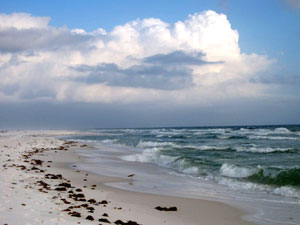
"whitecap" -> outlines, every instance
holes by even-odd
[[[282,127],[278,128],[277,128],[273,131],[276,133],[290,133],[290,130],[286,128]]]
[[[191,148],[199,150],[224,150],[229,148],[229,146],[221,146],[205,145],[187,145],[183,147],[187,148]]]
[[[226,163],[224,163],[220,169],[220,174],[223,176],[235,178],[244,178],[249,176],[257,172],[257,168],[249,168],[241,167]]]
[[[140,141],[137,146],[138,147],[142,148],[155,147],[169,147],[167,146],[174,147],[180,147],[180,146],[175,144],[172,142],[161,142],[145,141]]]
[[[245,152],[262,153],[266,153],[279,152],[283,152],[291,150],[288,148],[281,148],[263,147],[259,148],[255,147],[251,146],[253,147],[245,147],[239,146],[241,147],[235,147],[235,150],[239,152]]]
[[[199,168],[196,166],[192,165],[185,159],[179,159],[179,157],[175,157],[162,154],[159,149],[155,148],[151,149],[147,149],[145,150],[140,154],[127,155],[119,157],[123,160],[135,162],[152,163],[156,164],[163,167],[172,169],[183,173],[189,175],[198,175],[199,173]]]
[[[154,148],[152,149],[148,149],[144,150],[141,154],[127,155],[119,157],[123,160],[128,161],[132,161],[148,163],[155,163],[161,166],[166,166],[175,161],[178,157],[173,157],[161,154],[159,149],[158,148]]]
[[[252,139],[258,139],[273,140],[299,140],[299,138],[293,137],[276,136],[275,136],[250,136],[247,138]]]

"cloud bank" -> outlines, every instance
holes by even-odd
[[[273,61],[264,55],[242,53],[239,46],[239,36],[237,31],[233,29],[226,16],[212,11],[205,11],[188,16],[186,20],[170,24],[156,18],[138,19],[115,27],[110,31],[106,31],[102,28],[89,32],[79,28],[70,30],[66,27],[54,27],[49,25],[50,17],[37,17],[24,13],[0,14],[0,101],[5,102],[43,101],[70,102],[119,103],[121,104],[145,102],[167,104],[194,104],[199,105],[245,97],[247,98],[264,96],[268,91],[269,85],[264,82],[253,82],[253,78],[267,69]]]

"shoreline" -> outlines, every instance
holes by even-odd
[[[48,200],[50,207],[53,205],[57,207],[52,213],[44,217],[45,220],[49,217],[53,219],[60,219],[59,224],[100,224],[107,224],[103,221],[107,220],[113,224],[118,221],[122,224],[129,224],[128,221],[137,224],[196,224],[249,225],[254,223],[243,220],[241,217],[247,215],[243,211],[223,203],[205,200],[166,196],[154,194],[149,194],[123,190],[105,185],[106,183],[119,182],[131,182],[131,180],[104,176],[77,169],[71,166],[82,161],[82,157],[75,154],[74,150],[89,148],[86,145],[64,141],[53,138],[52,141],[57,140],[57,150],[41,150],[32,154],[31,159],[40,160],[42,161],[41,165],[32,165],[31,169],[27,172],[37,175],[38,182],[44,182],[48,184],[48,191],[45,185],[35,187],[32,184],[31,195],[44,195],[44,200]],[[36,141],[46,139],[54,133],[47,135],[47,131],[40,135],[33,132],[24,135],[31,135],[32,141]],[[166,212],[155,210],[156,206],[167,207],[176,207],[177,211]],[[44,174],[61,174],[63,179],[46,179]],[[75,194],[83,194],[84,197],[80,200],[69,196]],[[80,213],[80,217],[70,216],[72,212]],[[5,211],[1,210],[0,220],[2,223],[2,216]],[[66,187],[57,185],[65,183]],[[31,171],[33,167],[36,167],[35,172]],[[108,204],[98,204],[104,201]],[[22,167],[13,167],[9,169],[20,168]],[[24,173],[25,169],[18,172]],[[61,187],[60,191],[54,190]],[[87,207],[81,206],[88,203]],[[47,222],[44,224],[53,224]],[[76,192],[77,189],[82,191]],[[18,138],[14,138],[20,142]]]

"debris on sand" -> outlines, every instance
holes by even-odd
[[[174,207],[164,207],[159,206],[155,207],[156,210],[163,211],[177,211],[177,207],[173,206]]]

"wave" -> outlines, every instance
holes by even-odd
[[[158,165],[165,166],[175,161],[179,157],[174,157],[161,154],[159,149],[158,148],[155,148],[151,149],[147,149],[142,152],[143,153],[131,155],[121,156],[121,159],[127,161],[132,161],[150,163],[157,163]]]
[[[220,170],[220,174],[223,176],[233,178],[243,178],[250,182],[255,183],[270,185],[280,186],[284,186],[288,185],[293,186],[300,186],[300,168],[294,168],[282,170],[276,174],[272,174],[268,172],[267,172],[262,168],[259,166],[255,168],[247,167],[242,167],[234,165],[228,163],[224,163],[221,167]]]
[[[119,140],[117,139],[107,139],[99,141],[104,144],[115,144],[119,143]]]
[[[273,140],[299,140],[299,138],[295,137],[279,136],[262,136],[255,135],[251,136],[248,136],[248,139],[258,139]]]
[[[219,170],[214,172],[210,170],[206,171],[205,166],[203,167],[187,158],[176,156],[164,155],[162,149],[155,147],[150,149],[146,149],[142,152],[138,154],[128,155],[119,157],[123,160],[146,163],[152,163],[172,170],[188,176],[190,175],[202,178],[208,178],[209,180],[213,180],[220,184],[228,186],[235,190],[249,189],[250,190],[257,190],[277,195],[296,198],[300,198],[300,168],[281,169],[277,174],[272,174],[259,166],[253,167],[238,166],[233,164],[227,163],[222,164]],[[215,146],[205,146],[210,148]]]
[[[219,139],[245,139],[248,137],[243,135],[239,135],[231,134],[232,135],[227,134],[225,135],[217,135],[216,138]]]
[[[163,167],[169,168],[180,172],[185,173],[183,174],[195,175],[199,174],[199,168],[191,163],[190,161],[184,158],[165,155],[161,153],[160,149],[156,148],[152,148],[154,149],[147,149],[142,152],[143,153],[123,156],[119,157],[123,160],[128,161],[138,162],[149,163],[153,163]]]
[[[222,134],[226,132],[225,129],[219,128],[215,128],[217,129],[200,129],[195,131],[197,132],[194,132],[194,135],[198,135],[209,134],[213,133],[214,134]]]
[[[206,145],[186,145],[182,147],[187,148],[193,149],[206,151],[213,150],[230,150],[230,147],[228,146],[224,146],[226,145],[222,146]]]
[[[277,127],[279,128],[271,129],[258,128],[256,129],[241,128],[238,130],[227,128],[206,129],[192,130],[168,130],[164,129],[160,130],[154,130],[149,133],[155,134],[155,137],[160,138],[164,138],[164,137],[176,139],[183,139],[191,137],[198,138],[203,139],[201,138],[208,139],[258,139],[281,140],[299,140],[299,132],[295,132],[291,131],[287,128],[283,127]]]
[[[293,150],[289,148],[284,148],[276,147],[278,148],[266,147],[252,147],[254,146],[250,147],[245,147],[239,146],[241,147],[235,147],[234,149],[238,152],[244,152],[261,153],[267,153],[284,152],[293,152]]]
[[[283,127],[278,127],[280,128],[277,128],[273,131],[276,133],[290,133],[292,132],[288,129]]]
[[[231,164],[226,163],[222,165],[220,169],[220,174],[223,176],[235,178],[245,178],[250,176],[256,173],[257,169],[255,168],[248,168],[236,166]]]
[[[272,153],[293,152],[297,152],[298,150],[297,148],[293,148],[269,147],[265,147],[245,146],[247,147],[241,146],[231,147],[226,145],[222,146],[204,145],[187,145],[182,147],[187,148],[189,148],[198,150],[209,151],[233,151],[242,152],[261,153]]]
[[[288,186],[285,186],[277,188],[273,191],[274,194],[279,195],[285,196],[287,197],[300,198],[300,190],[295,189],[294,187]]]
[[[299,138],[300,132],[294,131],[292,131],[284,127],[278,127],[280,128],[270,129],[254,129],[240,128],[240,129],[233,132],[229,135],[235,136],[239,136],[250,139],[277,140],[299,140]]]
[[[251,182],[251,183],[255,183],[268,185],[279,186],[300,186],[300,168],[294,168],[282,170],[276,174],[271,174],[270,172],[266,172],[264,169],[259,166],[255,168],[251,167],[242,167],[234,165],[227,163],[225,163],[221,166],[220,171],[220,175],[225,177],[234,178],[241,178]]]
[[[185,134],[185,130],[168,129],[167,129],[153,129],[155,130],[151,130],[150,133],[150,134],[163,136],[170,137],[174,136],[175,135],[181,135]]]
[[[271,173],[267,173],[262,169],[258,169],[260,170],[256,173],[251,175],[252,176],[247,177],[247,180],[257,183],[272,185],[280,186],[284,186],[288,185],[293,186],[300,186],[300,168],[292,168],[294,169],[290,169],[284,170],[275,175],[269,174]]]
[[[214,150],[233,151],[242,152],[261,153],[267,153],[286,152],[295,152],[299,149],[284,148],[278,147],[275,148],[271,147],[254,147],[256,146],[246,147],[240,146],[232,147],[224,145],[225,146],[214,146],[204,145],[200,146],[192,145],[183,146],[186,148],[193,148],[199,150]]]
[[[181,172],[185,174],[192,175],[198,175],[199,173],[199,169],[198,167],[193,165],[189,160],[182,158],[177,158],[177,159],[170,163],[169,166],[170,167],[175,170]]]
[[[196,145],[191,144],[185,145],[182,144],[180,145],[173,142],[163,142],[145,141],[140,141],[137,145],[137,147],[144,148],[159,148],[161,149],[171,147],[171,148],[180,149],[191,149],[208,151],[209,150],[232,150],[229,146],[223,145],[225,146],[209,145]]]
[[[140,141],[140,143],[136,146],[139,147],[145,148],[150,147],[160,147],[164,148],[165,147],[169,147],[183,149],[191,149],[205,151],[234,151],[241,152],[262,153],[274,153],[279,152],[277,153],[286,152],[295,152],[299,149],[286,148],[278,147],[258,147],[251,145],[253,146],[241,146],[231,147],[227,145],[222,145],[224,146],[218,145],[196,145],[191,144],[187,145],[178,145],[172,142],[154,142],[148,141],[150,142],[144,142]]]
[[[138,147],[142,148],[153,147],[180,147],[179,145],[175,144],[172,142],[161,142],[145,141],[140,141],[137,146]]]
[[[276,188],[267,185],[254,183],[244,181],[240,181],[224,178],[220,178],[222,179],[217,180],[217,183],[230,187],[231,189],[239,191],[240,190],[249,190],[260,191],[282,196],[294,198],[300,198],[300,190],[297,188],[289,186],[276,187]]]

